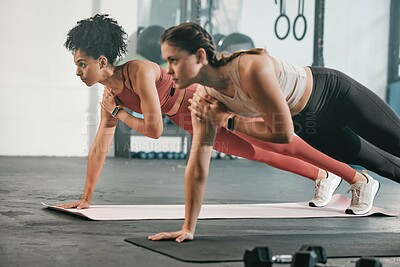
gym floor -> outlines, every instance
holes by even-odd
[[[41,202],[54,204],[78,200],[81,196],[84,184],[86,171],[86,158],[20,157],[0,157],[0,244],[0,266],[108,266],[178,266],[244,266],[243,262],[231,263],[198,264],[181,262],[163,255],[129,244],[123,240],[129,237],[143,237],[161,231],[179,230],[182,220],[156,221],[91,221],[42,208]],[[109,158],[104,166],[102,175],[94,193],[92,204],[183,204],[183,176],[185,168],[185,160],[149,160]],[[312,196],[314,191],[313,184],[310,180],[255,162],[240,159],[226,160],[212,160],[210,175],[208,181],[205,203],[267,203],[308,201]],[[364,217],[360,218],[335,218],[268,220],[213,220],[199,221],[196,235],[222,235],[242,228],[262,234],[309,233],[373,233],[380,232],[400,234],[400,217]],[[381,188],[375,201],[375,206],[399,211],[400,185],[373,174],[381,183]],[[356,259],[344,258],[342,259],[329,259],[328,263],[354,267]],[[400,247],[398,257],[381,258],[384,266],[400,266]],[[348,184],[342,183],[337,192],[345,195],[348,188]],[[358,246],[349,242],[348,246]]]

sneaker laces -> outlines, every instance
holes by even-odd
[[[347,193],[351,192],[352,194],[351,205],[358,205],[360,204],[361,190],[363,186],[363,184],[359,183],[361,184],[357,184],[353,185],[352,186],[347,192]]]
[[[314,183],[315,188],[314,199],[318,198],[319,196],[320,190],[320,186],[322,179],[318,179],[315,181],[315,185]]]

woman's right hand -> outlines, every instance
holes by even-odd
[[[202,121],[207,121],[220,126],[224,126],[226,119],[229,115],[229,113],[223,104],[223,103],[201,91],[197,91],[193,96],[193,99],[189,99],[190,104],[189,109],[194,116],[195,116],[197,120]]]
[[[82,200],[69,203],[61,204],[56,206],[58,207],[66,209],[70,209],[74,208],[81,209],[85,209],[89,208],[89,202],[87,200],[83,200],[82,198]]]
[[[100,104],[110,115],[113,110],[117,105],[115,101],[115,95],[112,90],[112,89],[106,86],[104,88],[102,100],[100,103]]]
[[[186,240],[189,241],[194,239],[194,233],[188,230],[179,230],[181,231],[171,232],[161,232],[157,234],[150,236],[148,236],[148,240],[156,241],[165,240],[175,239],[176,242],[180,243]]]

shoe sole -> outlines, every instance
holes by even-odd
[[[339,182],[332,192],[330,192],[330,197],[326,201],[322,203],[317,205],[313,202],[309,202],[309,206],[312,207],[323,207],[330,203],[332,197],[334,193],[340,185],[342,183],[342,179],[341,178]]]
[[[363,215],[369,213],[373,206],[373,200],[369,208],[369,209],[357,212],[354,212],[354,211],[350,209],[346,209],[345,212],[346,214],[359,215]],[[374,200],[380,188],[380,184],[379,181],[375,180],[374,181],[376,182],[377,186],[374,186],[373,191],[375,191],[372,199]]]

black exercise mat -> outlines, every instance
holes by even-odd
[[[396,233],[339,233],[337,234],[317,234],[263,235],[225,236],[197,236],[195,240],[182,243],[177,243],[173,240],[163,241],[150,241],[145,238],[128,238],[124,240],[133,244],[184,262],[201,263],[234,262],[242,261],[243,256],[246,249],[252,250],[255,246],[267,246],[271,248],[274,254],[294,254],[303,244],[322,245],[326,250],[328,258],[339,258],[369,256],[373,257],[400,256],[400,234]]]

